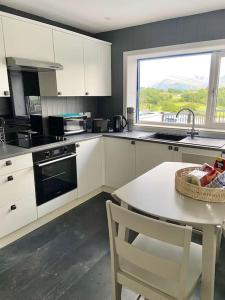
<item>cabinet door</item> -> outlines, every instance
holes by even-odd
[[[10,96],[9,93],[9,87],[7,71],[5,55],[4,42],[2,27],[2,19],[0,19],[0,97]]]
[[[114,188],[118,188],[124,185],[130,181],[135,178],[135,145],[131,144],[131,141],[129,140],[114,138],[104,138],[105,156],[105,185]]]
[[[12,18],[6,17],[2,17],[3,25],[3,31],[4,35],[6,56],[9,57],[17,57],[38,60],[42,60],[52,62],[54,61],[53,43],[52,34],[52,29],[45,27],[46,26],[37,25],[31,22],[23,21]]]
[[[184,162],[200,164],[207,163],[213,165],[217,156],[221,156],[221,151],[208,150],[202,149],[193,148],[185,147],[179,147],[179,152],[177,152],[176,159],[177,161]]]
[[[98,50],[98,42],[96,41],[91,40],[87,39],[84,39],[84,57],[85,77],[85,94],[88,96],[98,96],[98,92],[99,88],[98,89],[99,66],[98,59],[99,61]]]
[[[99,73],[98,78],[98,96],[111,96],[111,45],[104,44],[102,43],[98,43],[99,68],[98,69]]]
[[[78,197],[81,197],[90,193],[99,188],[103,185],[103,165],[104,157],[103,140],[99,138],[93,139],[87,141],[83,141],[78,144],[79,146],[77,149],[77,169],[78,191]]]
[[[165,161],[174,161],[174,152],[173,150],[169,150],[169,146],[165,144],[154,143],[148,142],[143,142],[140,141],[136,142],[136,176],[140,176],[141,175]]]
[[[85,91],[86,95],[91,96],[111,96],[111,46],[94,40],[84,39],[84,55],[85,77]]]
[[[63,64],[63,70],[59,71],[56,71],[57,83],[57,88],[60,95],[65,96],[83,96],[85,91],[84,90],[84,76],[83,39],[81,37],[57,31],[53,31],[54,48],[55,56],[55,62]]]

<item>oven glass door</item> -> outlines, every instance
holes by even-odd
[[[35,168],[36,194],[37,201],[37,205],[40,205],[49,201],[74,189],[77,188],[76,160],[75,155],[70,155],[65,157],[42,163],[36,164]]]

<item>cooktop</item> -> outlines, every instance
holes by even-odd
[[[60,138],[52,136],[45,136],[37,134],[17,133],[12,133],[7,139],[6,137],[7,143],[7,144],[16,146],[24,148],[30,148],[44,145],[61,141],[65,140],[65,138]]]

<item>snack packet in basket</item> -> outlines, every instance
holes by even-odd
[[[212,188],[225,188],[225,171],[218,176],[210,183],[207,186],[207,187]]]
[[[203,168],[208,170],[206,171],[202,171],[204,170],[198,169],[194,170],[187,175],[187,181],[190,183],[200,186],[205,186],[209,184],[217,175],[218,174],[216,170],[210,166],[209,165],[210,169],[209,171],[208,166]]]

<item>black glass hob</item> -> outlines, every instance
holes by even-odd
[[[10,134],[7,138],[7,144],[16,146],[29,149],[30,148],[45,145],[52,143],[58,142],[66,139],[64,138],[60,138],[52,136],[45,136],[37,134],[17,133],[12,133],[14,134]]]

